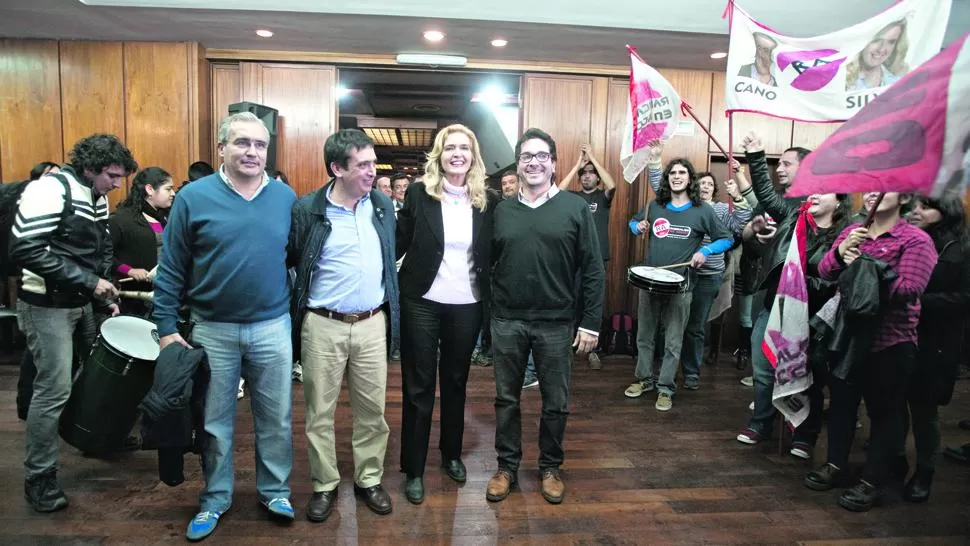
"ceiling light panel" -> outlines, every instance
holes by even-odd
[[[426,129],[400,128],[400,130],[402,145],[406,147],[416,147],[429,148],[434,135],[434,130]]]
[[[364,132],[379,146],[400,146],[396,131],[394,129],[380,128],[363,128]]]

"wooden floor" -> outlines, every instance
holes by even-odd
[[[629,401],[621,393],[631,379],[633,364],[629,358],[607,358],[603,370],[593,372],[577,361],[573,378],[572,414],[567,428],[564,476],[568,494],[562,506],[549,505],[540,496],[536,477],[538,390],[523,393],[525,462],[520,472],[521,490],[499,504],[485,501],[485,484],[495,468],[494,449],[493,377],[491,368],[473,367],[470,380],[464,458],[470,477],[465,485],[455,484],[440,471],[435,427],[426,477],[427,499],[421,507],[406,503],[397,466],[400,442],[400,370],[395,362],[390,371],[387,415],[392,434],[386,460],[385,484],[395,502],[392,515],[378,517],[353,499],[350,447],[350,414],[345,391],[337,413],[338,457],[343,478],[334,515],[324,524],[311,524],[302,517],[310,493],[302,387],[294,387],[295,464],[291,481],[298,520],[287,528],[268,521],[255,497],[252,428],[249,404],[240,404],[236,449],[236,492],[233,506],[207,543],[258,544],[493,544],[506,542],[552,544],[762,543],[781,544],[968,544],[970,533],[970,469],[943,460],[940,465],[930,503],[912,506],[893,494],[882,507],[865,514],[853,514],[836,506],[837,492],[819,493],[805,489],[800,480],[811,465],[777,453],[777,441],[750,448],[733,439],[746,421],[752,391],[738,384],[739,373],[727,359],[716,368],[705,368],[701,391],[679,393],[669,414],[655,412],[653,396]],[[86,458],[62,443],[60,480],[72,503],[67,510],[51,515],[32,513],[23,499],[23,423],[16,419],[14,400],[17,368],[0,365],[0,544],[151,544],[183,541],[184,526],[196,510],[201,480],[196,458],[188,457],[186,483],[173,489],[158,482],[154,452],[126,453],[113,462]],[[970,434],[956,429],[955,420],[970,417],[970,381],[960,381],[954,403],[944,409],[944,444],[970,442]],[[853,461],[862,461],[863,452],[856,450]]]

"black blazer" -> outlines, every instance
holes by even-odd
[[[431,287],[440,267],[444,250],[444,229],[441,203],[427,195],[424,183],[413,183],[408,187],[403,206],[397,213],[396,243],[398,258],[405,257],[398,276],[401,296],[414,299],[421,298]],[[490,255],[493,230],[493,213],[500,198],[495,192],[487,191],[487,205],[484,212],[473,207],[473,265],[479,296],[483,302],[488,300],[490,282]]]

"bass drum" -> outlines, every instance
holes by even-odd
[[[678,294],[686,291],[688,284],[684,276],[669,270],[646,266],[635,266],[628,269],[628,281],[630,285],[653,294],[668,295]]]
[[[69,444],[86,453],[107,453],[121,450],[137,419],[137,407],[153,385],[154,367],[160,351],[155,323],[134,316],[116,316],[108,319],[101,325],[99,335],[88,358],[72,386],[72,392],[61,416],[59,429],[61,437]]]

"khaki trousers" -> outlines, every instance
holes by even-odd
[[[340,478],[337,466],[334,427],[334,415],[345,369],[348,370],[348,387],[353,419],[352,442],[356,485],[365,488],[380,484],[383,476],[384,461],[389,435],[389,428],[384,418],[387,375],[386,320],[384,311],[353,325],[307,312],[301,330],[303,375],[306,406],[306,425],[313,492],[333,491],[339,484]]]

